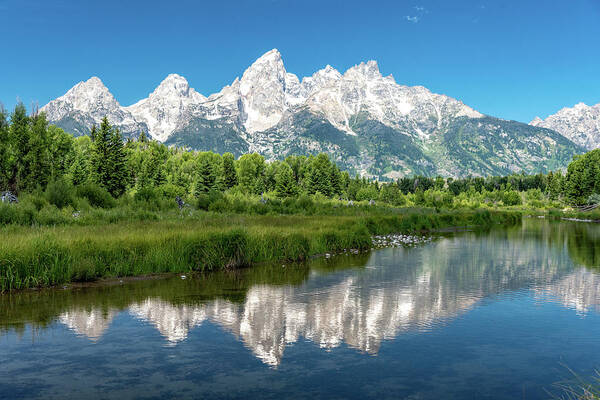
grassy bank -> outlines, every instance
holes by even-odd
[[[3,292],[18,289],[58,285],[75,281],[90,281],[98,278],[132,276],[165,272],[182,273],[243,267],[262,262],[279,260],[292,261],[302,260],[312,255],[352,248],[366,249],[371,247],[371,235],[398,232],[414,232],[460,226],[489,226],[500,223],[514,223],[520,220],[520,214],[507,212],[462,211],[438,213],[412,213],[393,215],[320,217],[300,216],[252,216],[205,214],[205,218],[141,222],[124,222],[106,225],[38,227],[8,226],[1,229],[3,240],[0,244],[0,288]]]

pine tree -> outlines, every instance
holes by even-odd
[[[73,164],[71,166],[71,178],[73,185],[80,185],[86,182],[88,178],[89,174],[87,160],[81,152],[78,152],[75,157]]]
[[[210,153],[201,153],[198,160],[196,176],[195,191],[195,195],[198,196],[209,192],[215,188],[216,180],[215,170]]]
[[[298,190],[292,168],[285,162],[280,165],[277,173],[275,177],[275,190],[278,197],[282,198],[295,196],[298,192]]]
[[[148,139],[145,132],[143,131],[141,131],[140,136],[139,134],[138,141],[141,143],[146,144],[148,143]]]
[[[127,173],[127,158],[124,147],[123,139],[118,128],[112,128],[109,138],[108,147],[108,173],[107,190],[115,197],[119,197],[124,193],[127,187],[127,182],[128,178]]]
[[[105,116],[98,130],[95,125],[92,127],[90,135],[92,139],[91,155],[90,160],[90,176],[93,181],[99,185],[107,189],[108,175],[107,165],[108,159],[108,147],[110,131],[110,126],[106,117]]]
[[[309,193],[313,194],[318,192],[328,197],[332,195],[331,176],[331,165],[327,155],[322,153],[310,160],[307,185]]]
[[[7,119],[7,114],[4,108],[0,104],[0,190],[4,190],[8,189],[12,180],[12,176],[13,166],[15,161],[14,156],[14,144],[11,137],[9,127],[10,129]]]
[[[229,153],[224,153],[222,159],[222,179],[223,185],[225,189],[229,189],[237,185],[237,174],[235,168],[234,162],[234,158],[233,154]]]
[[[342,178],[343,180],[341,173],[339,169],[335,163],[332,163],[331,172],[330,184],[331,188],[331,195],[338,195],[342,194],[343,190],[342,189]]]
[[[113,197],[117,197],[123,194],[127,185],[127,157],[124,148],[122,137],[118,129],[111,127],[106,116],[100,125],[100,129],[92,128],[92,135],[93,141],[90,164],[91,176],[94,181],[109,191]]]
[[[9,173],[12,175],[12,185],[17,192],[25,188],[27,177],[30,173],[29,166],[25,157],[29,151],[30,131],[30,120],[27,114],[25,106],[20,102],[15,108],[11,116],[10,136],[14,147],[14,158],[13,171]]]
[[[45,187],[49,181],[52,173],[51,158],[50,150],[51,146],[48,135],[48,127],[45,115],[42,113],[30,118],[32,124],[29,141],[28,151],[23,158],[24,164],[27,164],[28,171],[28,175],[23,177],[24,188],[32,189],[38,185]]]

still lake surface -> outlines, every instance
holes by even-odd
[[[272,265],[196,278],[156,279],[106,286],[0,295],[0,399],[258,398],[345,398],[474,399],[548,398],[557,382],[573,378],[568,369],[589,378],[600,365],[600,225],[527,219],[517,227],[445,235],[421,246],[378,250],[356,256],[338,256],[293,266]]]

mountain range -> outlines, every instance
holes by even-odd
[[[419,174],[431,176],[501,175],[516,172],[545,172],[566,166],[573,156],[599,144],[600,134],[585,136],[586,127],[565,133],[562,125],[549,118],[527,124],[487,116],[451,97],[434,93],[422,86],[406,86],[398,84],[392,76],[382,76],[375,61],[363,62],[341,73],[329,65],[310,76],[301,79],[286,70],[279,51],[273,49],[259,58],[238,78],[219,92],[206,97],[193,89],[184,77],[174,74],[168,75],[149,96],[130,106],[121,106],[97,76],[79,83],[65,94],[42,107],[50,122],[75,135],[87,135],[94,124],[98,125],[105,115],[127,137],[135,137],[144,130],[154,139],[167,144],[199,150],[210,150],[221,153],[229,151],[237,155],[255,151],[270,159],[280,159],[289,155],[327,153],[342,168],[366,176],[394,179],[403,176]],[[562,124],[571,128],[575,122]],[[598,129],[598,107],[595,123]]]

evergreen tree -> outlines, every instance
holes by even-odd
[[[328,197],[332,195],[331,176],[331,164],[327,155],[321,152],[317,157],[310,159],[310,164],[308,172],[307,187],[309,193],[313,194],[318,192]]]
[[[28,149],[27,153],[23,156],[23,164],[26,164],[29,172],[27,176],[23,176],[24,187],[32,189],[38,185],[45,188],[49,181],[52,173],[51,156],[50,152],[51,146],[48,135],[48,128],[45,114],[42,113],[30,118],[31,124],[31,128]]]
[[[242,155],[237,162],[237,171],[238,183],[243,192],[250,193],[261,194],[265,188],[264,176],[265,172],[265,162],[263,157],[256,153]]]
[[[140,136],[139,134],[138,141],[141,143],[146,144],[148,143],[148,139],[145,132],[143,131],[141,131]]]
[[[101,123],[100,129],[97,129],[95,125],[92,127],[90,135],[92,140],[91,156],[90,161],[90,176],[93,181],[102,187],[107,188],[108,174],[107,166],[108,158],[109,126],[106,116]]]
[[[275,177],[275,190],[278,197],[282,198],[287,197],[291,197],[297,195],[298,191],[297,185],[294,177],[292,168],[285,162],[280,165]]]
[[[330,181],[331,191],[331,195],[338,195],[342,194],[343,190],[342,189],[342,175],[339,169],[335,163],[331,163],[331,176]]]
[[[7,120],[7,114],[4,108],[0,105],[0,190],[4,190],[9,188],[13,177],[12,174],[15,160],[14,157],[14,145],[10,133],[10,127]]]
[[[216,177],[215,168],[210,152],[200,153],[197,166],[197,174],[195,186],[195,195],[198,196],[201,194],[210,192],[211,190],[215,189],[216,183]]]
[[[30,128],[30,120],[27,114],[25,106],[19,102],[11,115],[10,138],[14,147],[14,158],[13,171],[10,172],[12,182],[11,186],[17,191],[24,189],[27,182],[27,178],[30,173],[29,166],[26,157],[29,150]]]
[[[128,179],[127,168],[127,159],[123,143],[122,137],[118,129],[112,127],[105,116],[98,130],[93,126],[91,135],[93,140],[90,163],[91,177],[93,181],[106,189],[113,197],[117,197],[123,194],[126,188]]]
[[[86,182],[88,179],[89,174],[88,169],[87,158],[80,152],[78,152],[75,157],[72,165],[71,166],[71,180],[74,185],[80,185]]]
[[[222,159],[222,179],[223,185],[225,189],[229,189],[237,185],[237,175],[234,163],[234,158],[233,154],[229,153],[224,153]]]
[[[125,191],[127,187],[128,176],[127,171],[127,158],[124,147],[123,138],[118,128],[112,128],[109,138],[108,147],[108,175],[107,190],[115,197],[121,196]]]

